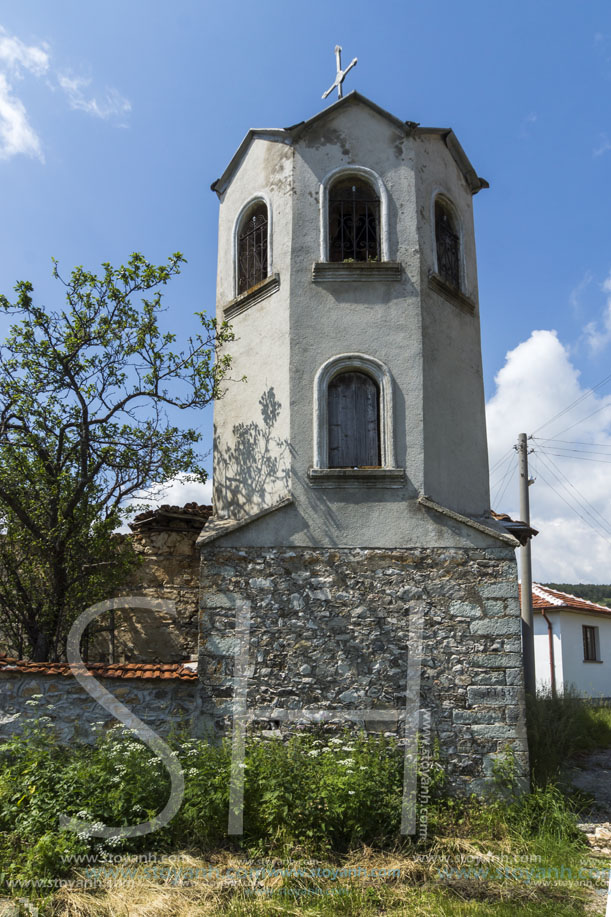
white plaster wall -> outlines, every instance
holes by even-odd
[[[595,697],[611,697],[611,617],[600,615],[594,615],[563,611],[558,615],[561,619],[563,676],[565,686],[572,684],[580,694]],[[599,627],[601,663],[583,661],[582,625]]]
[[[414,142],[418,179],[416,184],[418,229],[420,250],[423,365],[424,491],[438,502],[460,512],[475,514],[485,512],[489,507],[488,462],[478,300],[477,270],[473,218],[473,197],[462,174],[439,134],[420,135]],[[475,304],[475,315],[468,314],[429,287],[428,276],[436,267],[433,200],[440,192],[453,203],[460,229],[462,262],[462,290]]]
[[[551,682],[548,629],[547,623],[540,612],[534,609],[534,640],[536,684],[537,690],[543,691],[547,693],[551,692]],[[554,668],[557,692],[561,692],[563,684],[563,663],[561,639],[561,617],[558,613],[548,612],[548,616],[552,624],[554,660]]]
[[[223,308],[236,296],[234,248],[235,224],[245,204],[258,194],[264,194],[271,210],[273,234],[271,272],[280,274],[280,288],[272,295],[236,317],[231,324],[237,339],[226,347],[233,360],[231,379],[225,386],[225,395],[215,404],[214,493],[215,514],[220,517],[241,518],[275,502],[288,491],[290,462],[289,441],[289,283],[291,240],[292,148],[283,144],[255,138],[221,200],[219,220],[219,242],[217,288],[217,317],[223,318]]]

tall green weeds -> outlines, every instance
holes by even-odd
[[[550,694],[539,695],[535,698],[527,697],[527,725],[531,772],[535,783],[543,787],[558,780],[566,764],[577,754],[611,746],[611,705],[599,704],[580,697],[572,690],[568,690],[554,698]]]

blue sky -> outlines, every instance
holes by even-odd
[[[318,0],[307,5],[267,0],[258,3],[139,0],[32,1],[0,7],[0,161],[3,218],[0,228],[0,291],[9,293],[17,279],[30,279],[47,303],[58,297],[50,275],[52,255],[67,273],[73,265],[123,261],[134,249],[155,262],[180,249],[190,262],[167,294],[172,326],[186,332],[194,329],[193,311],[213,307],[215,295],[217,199],[208,186],[218,177],[249,127],[287,126],[315,114],[325,105],[319,97],[334,79],[334,44],[343,45],[345,61],[360,58],[346,82],[400,118],[454,129],[477,170],[492,186],[475,198],[484,372],[489,411],[491,466],[501,461],[491,479],[497,508],[517,513],[517,480],[510,475],[510,447],[520,431],[531,432],[575,399],[585,396],[560,422],[543,427],[541,436],[555,436],[575,421],[565,440],[589,445],[552,454],[550,443],[536,443],[539,477],[531,493],[533,519],[542,529],[534,550],[535,575],[541,579],[611,581],[611,468],[603,457],[611,453],[611,381],[587,396],[585,392],[611,372],[611,232],[609,226],[611,183],[611,6],[598,0],[584,4],[538,0],[509,4],[441,1],[332,4]],[[552,476],[550,461],[556,464],[586,502]],[[208,434],[209,418],[195,418]]]

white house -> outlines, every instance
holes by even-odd
[[[550,691],[552,688],[560,694],[571,685],[582,696],[610,698],[611,694],[611,608],[606,607],[538,584],[533,584],[534,638],[537,689]]]

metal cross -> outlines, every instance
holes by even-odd
[[[337,73],[335,81],[329,89],[322,95],[322,99],[326,99],[333,90],[333,89],[337,88],[338,94],[338,99],[341,99],[343,95],[342,88],[342,84],[347,74],[357,63],[358,59],[355,57],[347,67],[346,69],[342,71],[341,66],[341,46],[336,45],[335,50],[337,70]]]

